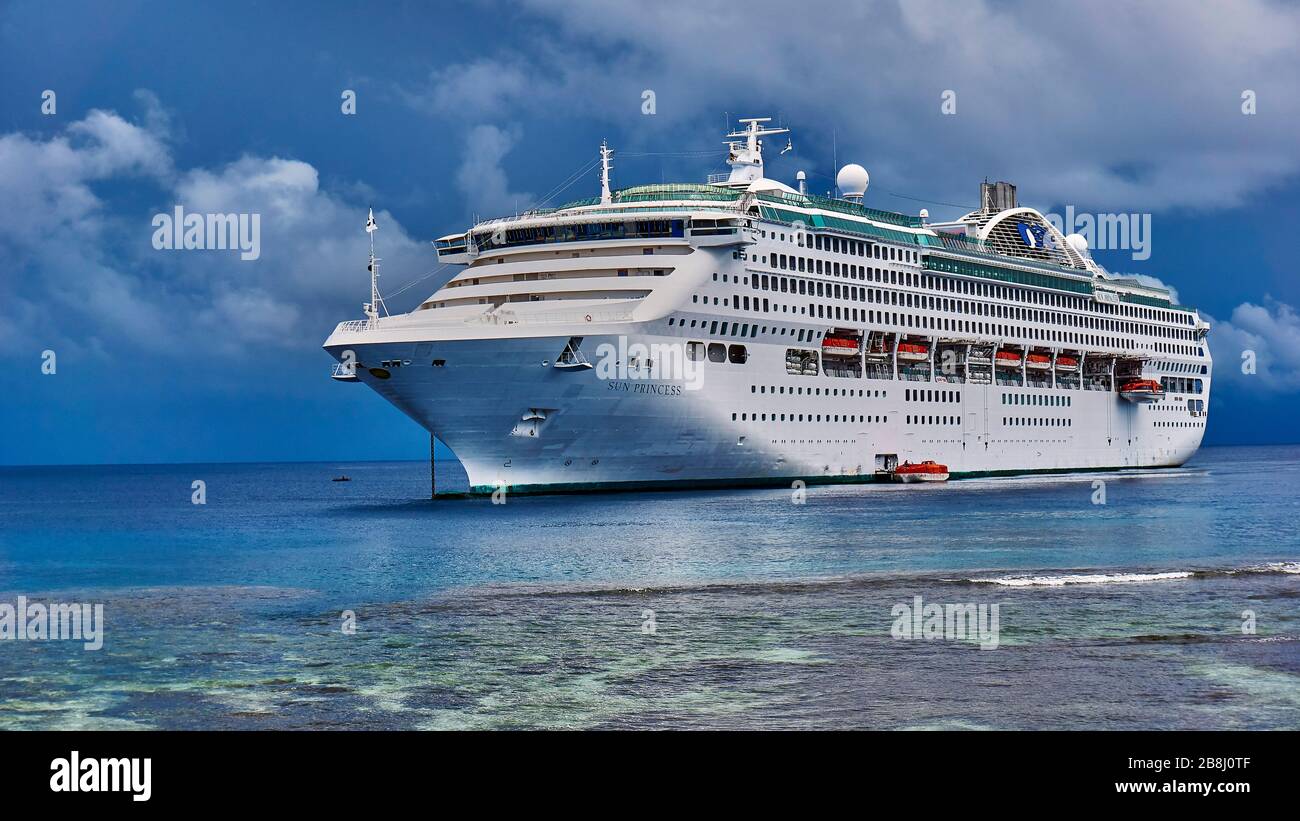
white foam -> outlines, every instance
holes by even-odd
[[[1261,565],[1248,567],[1236,572],[1247,573],[1271,573],[1300,574],[1300,562],[1292,561],[1287,562],[1273,562]]]
[[[1140,583],[1190,578],[1193,574],[1189,571],[1178,571],[1174,572],[1150,573],[1088,574],[1050,576],[1004,577],[988,579],[969,579],[970,582],[992,584],[1013,587],[1053,586],[1123,583]]]

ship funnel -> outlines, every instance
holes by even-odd
[[[981,183],[980,194],[981,210],[988,213],[996,213],[1017,207],[1016,185],[1003,181],[992,183],[986,181]]]

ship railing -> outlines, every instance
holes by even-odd
[[[377,328],[377,323],[373,320],[367,319],[365,320],[354,320],[341,322],[336,326],[335,333],[360,333]]]
[[[581,309],[576,311],[526,313],[520,314],[513,311],[491,311],[466,319],[466,324],[510,325],[553,324],[583,324],[601,322],[624,322],[633,320],[632,311],[621,311],[590,309]]]

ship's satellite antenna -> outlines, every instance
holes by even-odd
[[[363,305],[365,315],[372,325],[378,322],[380,308],[382,307],[386,313],[387,309],[379,292],[377,282],[379,274],[379,258],[375,257],[374,242],[374,232],[379,229],[373,215],[373,208],[370,207],[365,229],[370,239],[370,251],[368,269],[371,276],[371,295],[370,302]]]
[[[611,203],[612,198],[610,186],[610,172],[612,167],[611,162],[613,155],[613,151],[609,149],[605,140],[602,140],[600,149],[601,165],[601,174],[600,178],[601,186],[601,203],[606,205]]]
[[[787,146],[778,153],[782,155],[792,150],[793,148],[792,142],[792,138],[788,138],[787,142]]]
[[[860,165],[851,163],[843,167],[838,173],[836,179],[836,185],[844,199],[852,202],[861,203],[870,179],[867,170]]]

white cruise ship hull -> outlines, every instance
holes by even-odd
[[[1018,387],[885,379],[790,376],[784,367],[786,344],[747,343],[750,357],[744,366],[704,361],[699,388],[692,390],[680,380],[602,379],[594,368],[564,369],[553,366],[575,327],[554,336],[366,344],[358,338],[341,347],[336,337],[326,347],[353,350],[361,363],[359,378],[444,442],[462,462],[474,493],[569,491],[872,481],[887,477],[886,464],[932,460],[948,466],[953,479],[991,475],[1179,466],[1199,448],[1203,427],[1181,427],[1188,414],[1171,402],[1166,409],[1125,402],[1114,391]],[[586,335],[583,350],[593,350],[602,343],[682,344],[687,337],[641,332],[633,324],[604,335]],[[376,378],[364,366],[389,359],[413,364],[390,369],[389,379]],[[1037,397],[1035,406],[1011,404],[1003,398],[1017,394]],[[821,389],[821,396],[782,394],[795,387]]]

